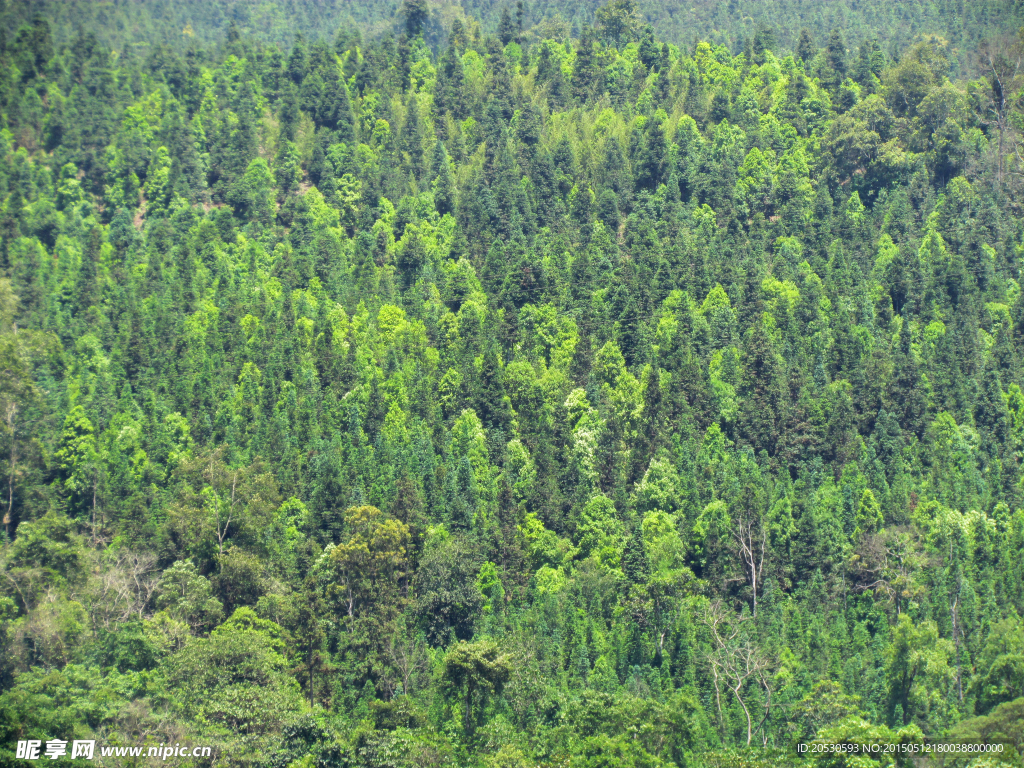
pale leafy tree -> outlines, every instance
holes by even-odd
[[[158,609],[167,611],[170,615],[187,623],[193,632],[215,625],[223,617],[223,607],[218,599],[214,597],[210,581],[199,573],[195,565],[190,561],[178,561],[165,571],[161,577],[156,598],[156,605]]]
[[[148,208],[160,209],[169,206],[173,195],[173,190],[171,186],[171,161],[166,147],[160,146],[154,152],[148,168],[146,180],[143,188]]]
[[[598,30],[604,38],[617,47],[627,42],[634,36],[642,21],[635,0],[614,0],[601,7],[596,12]]]
[[[52,511],[37,520],[19,523],[16,538],[5,553],[4,573],[8,584],[16,593],[24,610],[29,610],[37,605],[49,594],[57,595],[64,590],[76,590],[84,580],[88,571],[89,559],[85,545],[74,524],[69,518]]]
[[[788,719],[787,729],[793,733],[796,740],[806,743],[824,727],[840,722],[851,716],[864,717],[860,707],[860,697],[845,694],[839,683],[831,680],[823,680],[815,685],[810,692],[794,706]]]
[[[336,198],[340,212],[340,223],[350,230],[355,227],[359,212],[362,182],[351,174],[345,173],[337,182]]]
[[[512,662],[510,657],[502,652],[498,645],[492,641],[481,641],[472,643],[460,642],[445,655],[442,676],[442,684],[448,696],[454,700],[461,700],[462,710],[461,722],[464,733],[471,739],[475,730],[476,720],[480,718],[490,698],[501,694],[512,673]]]
[[[894,609],[897,618],[920,598],[924,588],[920,581],[920,573],[926,562],[915,531],[907,528],[892,528],[876,533],[865,533],[849,562],[851,573],[855,579],[855,588],[859,591],[869,591],[881,598]]]
[[[1012,153],[1017,165],[1013,171],[1017,175],[1024,175],[1024,116],[1021,111],[1024,106],[1024,28],[1013,37],[1006,35],[984,42],[979,51],[980,63],[990,87],[989,100],[987,111],[991,121],[995,123],[998,133],[997,158],[997,179],[1001,184],[1007,169],[1006,162],[1008,154]],[[1010,141],[1009,152],[1006,145]]]
[[[57,669],[65,667],[72,660],[75,647],[81,644],[88,631],[88,617],[84,606],[76,600],[64,600],[52,602],[44,602],[27,614],[13,629],[11,637],[16,662],[23,669],[38,667],[45,669]]]
[[[276,213],[276,205],[274,187],[274,177],[269,166],[263,158],[257,158],[251,161],[241,181],[241,189],[238,195],[246,213],[247,218],[252,221],[257,221],[264,225],[271,224]]]
[[[99,508],[99,491],[102,475],[101,453],[97,445],[93,425],[80,404],[71,409],[65,421],[60,443],[55,455],[63,481],[62,488],[67,497],[69,512],[78,517],[87,509],[94,539],[97,531],[97,512]]]
[[[331,550],[330,558],[335,567],[337,580],[331,589],[340,595],[349,619],[353,618],[359,610],[370,605],[387,606],[404,597],[407,574],[407,551],[410,544],[409,526],[371,506],[349,508],[345,514],[346,527],[351,533],[349,538]]]
[[[214,557],[204,547],[215,547],[218,558],[223,556],[231,543],[239,544],[252,543],[259,539],[263,530],[271,524],[273,512],[279,505],[280,499],[274,477],[265,471],[259,458],[246,466],[231,466],[225,459],[227,451],[222,447],[199,455],[186,457],[175,471],[181,480],[178,497],[170,510],[171,528],[180,539],[188,552],[199,556]]]
[[[912,764],[905,756],[914,754],[914,747],[921,747],[924,743],[924,733],[915,725],[894,730],[884,725],[875,725],[858,716],[850,716],[833,725],[820,729],[813,743],[819,748],[815,752],[814,765],[823,768],[843,768],[869,764],[874,765],[901,766]],[[863,757],[866,753],[882,755],[882,761]],[[895,747],[901,751],[887,752]]]
[[[208,637],[193,640],[167,661],[166,670],[172,704],[185,718],[198,724],[212,724],[234,735],[266,734],[278,731],[283,721],[304,708],[298,684],[289,674],[282,628],[274,622],[259,618],[250,609],[242,608]]]
[[[951,733],[951,739],[961,743],[985,745],[1001,745],[1005,753],[1020,754],[1024,751],[1024,696],[1002,703],[989,713],[963,721],[954,727]]]
[[[946,714],[942,710],[949,706],[947,696],[954,679],[954,672],[948,664],[954,652],[954,645],[950,640],[940,637],[936,621],[915,622],[906,614],[902,614],[894,628],[892,642],[887,649],[885,671],[893,720],[899,720],[904,725]]]

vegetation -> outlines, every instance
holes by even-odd
[[[834,28],[842,29],[851,44],[880,37],[891,59],[918,40],[935,36],[948,43],[944,52],[954,71],[972,66],[977,45],[994,34],[1013,33],[1024,21],[1023,0],[909,0],[901,3],[884,0],[693,0],[684,4],[647,0],[468,0],[273,0],[209,4],[198,0],[107,0],[8,0],[0,9],[0,26],[12,39],[41,12],[48,19],[55,39],[69,45],[83,28],[93,32],[105,46],[138,54],[153,46],[167,45],[180,51],[194,44],[222,43],[234,31],[289,50],[297,33],[309,40],[354,34],[369,40],[389,32],[397,36],[405,29],[406,11],[413,7],[422,22],[421,34],[435,53],[443,50],[454,21],[505,38],[510,28],[519,29],[530,42],[579,37],[584,27],[607,25],[610,18],[624,15],[650,23],[655,37],[675,45],[691,46],[701,39],[737,52],[767,36],[796,51],[801,29],[806,29],[823,42]]]
[[[1024,733],[1024,301],[1019,280],[1024,253],[1024,39],[1007,4],[885,4],[964,31],[960,38],[865,26],[760,27],[739,44],[660,38],[630,0],[595,9],[574,38],[542,2],[525,22],[511,7],[484,24],[406,0],[395,35],[352,10],[364,33],[301,37],[284,49],[238,24],[180,45],[129,45],[176,37],[190,5],[153,2],[135,29],[100,24],[127,17],[126,5],[54,3],[7,36],[0,45],[0,444],[4,467],[0,602],[0,765],[14,765],[17,740],[94,738],[107,745],[214,744],[216,766],[478,766],[482,768],[910,765],[909,753],[798,752],[797,744],[919,747],[938,740],[1002,745],[1001,754],[946,757],[946,765],[1021,765]],[[295,3],[260,3],[236,11],[285,19]],[[846,4],[803,3],[816,19],[832,19]],[[892,37],[843,37],[869,27]],[[883,4],[857,3],[863,20]]]

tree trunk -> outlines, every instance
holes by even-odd
[[[11,533],[10,527],[13,521],[13,491],[15,480],[16,454],[16,444],[14,424],[17,408],[17,404],[12,402],[8,408],[7,415],[7,422],[11,435],[11,442],[9,476],[9,494],[8,509],[5,515],[4,522],[8,539],[10,539]]]
[[[747,738],[746,743],[749,748],[752,738],[752,721],[749,711],[740,695],[741,684],[734,688],[732,690],[745,714],[747,725]]]
[[[958,612],[959,590],[958,588],[958,594],[951,608],[951,614],[955,644],[956,662],[956,672],[958,695],[958,700],[963,703],[962,678],[962,674],[960,654],[960,628],[958,620]]]
[[[721,701],[718,671],[714,664],[712,664],[712,669],[715,692],[715,697],[718,719],[718,729],[720,738],[724,741],[724,722]]]

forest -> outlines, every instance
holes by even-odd
[[[0,768],[37,764],[17,757],[18,742],[95,740],[95,757],[58,757],[64,765],[157,766],[148,747],[210,746],[213,756],[171,759],[190,768],[978,768],[1024,765],[1024,2],[749,0],[562,2],[256,0],[241,3],[10,1],[0,12]],[[141,757],[100,755],[100,747],[143,747]]]

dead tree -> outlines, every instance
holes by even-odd
[[[758,589],[762,582],[762,576],[767,546],[767,530],[760,515],[751,514],[742,516],[737,520],[733,533],[733,537],[738,546],[739,554],[744,566],[745,575],[750,584],[752,592],[752,616],[756,618]]]
[[[772,663],[755,642],[742,636],[742,623],[750,618],[735,615],[725,609],[720,600],[714,600],[706,607],[702,620],[710,631],[713,648],[705,657],[712,674],[720,735],[724,737],[724,724],[721,699],[723,686],[733,694],[744,713],[746,721],[746,742],[749,747],[755,733],[763,727],[770,713],[771,699],[771,690],[768,672]],[[750,680],[757,680],[767,691],[764,716],[756,728],[744,688]]]

